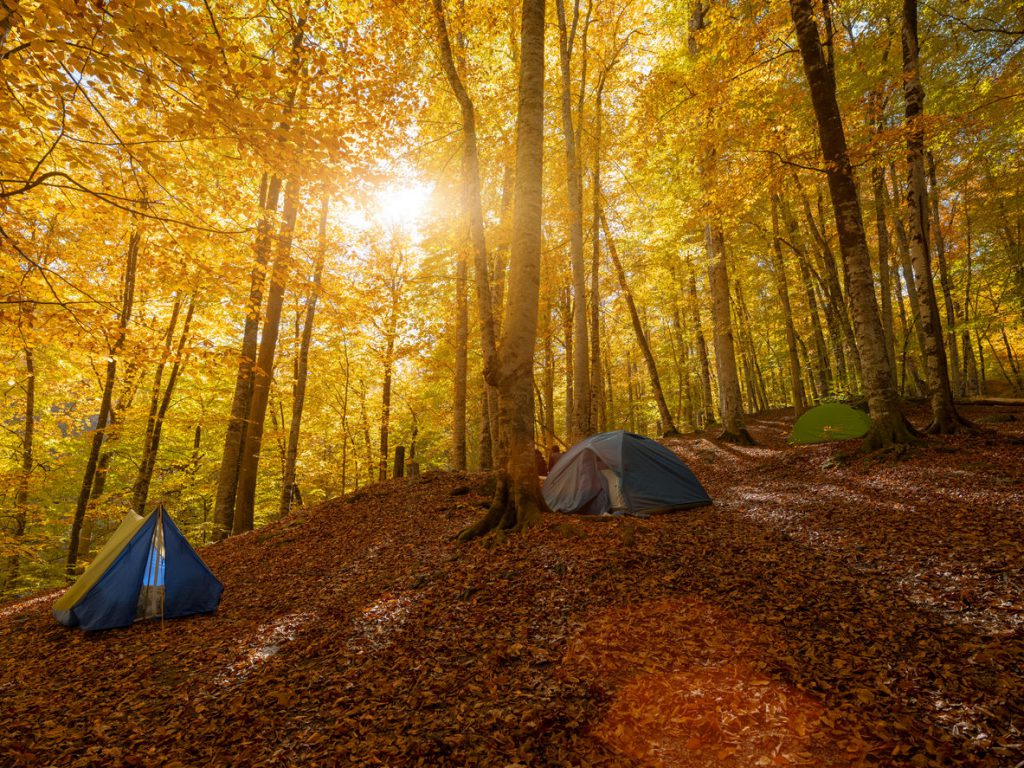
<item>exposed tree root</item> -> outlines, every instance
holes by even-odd
[[[941,414],[933,418],[930,424],[925,428],[924,432],[929,435],[950,435],[965,432],[977,432],[981,431],[980,427],[974,423],[960,415],[957,409],[953,408],[950,412]]]
[[[491,504],[483,517],[472,525],[462,530],[456,538],[461,542],[467,542],[495,531],[521,531],[531,526],[539,520],[541,511],[545,508],[536,479],[517,482],[511,481],[506,471],[498,474],[497,483]]]
[[[901,454],[911,446],[923,444],[922,434],[912,426],[902,414],[898,413],[892,417],[873,422],[872,427],[864,438],[861,448],[862,452],[890,451],[896,454]]]
[[[756,445],[756,441],[752,437],[746,428],[742,428],[737,432],[733,432],[726,430],[718,435],[717,439],[724,442],[740,445]]]
[[[662,436],[663,439],[668,439],[680,437],[683,435],[679,430],[675,428],[671,428],[663,433]]]

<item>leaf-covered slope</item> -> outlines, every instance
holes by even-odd
[[[227,589],[216,615],[90,635],[57,626],[48,613],[54,594],[0,608],[0,765],[653,765],[680,766],[821,765],[1014,765],[1023,758],[1024,668],[1023,550],[1021,420],[997,425],[1000,434],[945,439],[894,463],[839,456],[848,446],[785,447],[787,421],[755,421],[756,447],[738,448],[691,436],[668,443],[690,463],[717,503],[712,507],[644,520],[595,521],[550,515],[526,534],[469,546],[453,544],[450,536],[483,511],[486,477],[451,474],[388,482],[201,551]]]

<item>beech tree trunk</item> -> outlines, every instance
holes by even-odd
[[[795,416],[802,414],[807,405],[800,368],[799,353],[794,325],[784,261],[781,246],[779,229],[778,196],[774,193],[771,198],[773,272],[784,318],[787,347],[789,353],[791,393]]]
[[[534,523],[545,506],[541,495],[535,457],[533,362],[537,334],[542,234],[544,47],[545,0],[523,0],[522,12],[519,98],[516,145],[516,170],[507,310],[497,362],[496,382],[499,394],[499,435],[504,442],[506,461],[501,472],[490,508],[481,520],[461,533],[460,540],[467,540],[496,529],[521,529]]]
[[[468,267],[465,255],[460,247],[457,254],[455,289],[455,359],[453,403],[453,421],[452,468],[457,471],[464,471],[467,466],[467,437],[466,422],[467,400],[468,358],[468,305],[466,293],[468,276]]]
[[[925,361],[933,421],[925,430],[929,433],[951,434],[967,424],[960,417],[954,404],[943,337],[942,325],[934,288],[928,232],[928,205],[925,179],[924,132],[920,120],[923,110],[924,92],[920,77],[917,25],[917,0],[903,0],[903,83],[907,128],[907,192],[910,245],[917,285],[925,344]]]
[[[488,405],[484,410],[492,449],[498,450],[500,441],[494,433],[497,428],[496,408],[496,395],[493,391],[495,377],[493,371],[496,364],[497,333],[489,263],[485,235],[478,148],[474,105],[456,65],[444,12],[443,0],[433,0],[433,11],[442,68],[460,107],[463,137],[462,154],[462,205],[467,221],[473,257],[474,273],[483,360],[483,374],[488,387]],[[496,279],[502,280],[504,276],[499,274]]]
[[[700,427],[705,428],[714,421],[714,414],[710,366],[706,341],[702,327],[699,299],[696,282],[696,275],[693,265],[688,260],[687,265],[689,274],[688,287],[691,315],[700,369],[701,414],[699,419]]]
[[[603,74],[595,92],[594,143],[594,152],[592,174],[592,211],[591,234],[592,245],[591,262],[590,321],[590,381],[592,405],[591,410],[591,427],[599,431],[605,431],[608,423],[603,382],[600,335],[600,235],[601,195],[600,170],[602,127],[602,99],[605,80]]]
[[[265,319],[255,366],[247,429],[241,455],[232,532],[237,535],[253,529],[257,475],[265,421],[274,367],[284,296],[292,265],[292,238],[298,211],[300,181],[293,179],[288,182],[285,194],[283,218],[276,242],[277,247],[271,272]]]
[[[572,359],[573,407],[569,420],[568,441],[574,444],[591,433],[590,415],[591,407],[589,356],[590,352],[588,328],[583,235],[582,177],[572,112],[571,83],[571,58],[578,12],[578,0],[574,10],[574,21],[571,33],[567,28],[564,0],[555,0],[559,30],[559,55],[561,79],[561,113],[566,156],[569,237],[573,300],[573,355]]]
[[[730,305],[729,280],[723,233],[709,224],[705,228],[706,247],[710,263],[709,276],[712,298],[712,315],[716,369],[719,392],[719,407],[723,430],[718,438],[733,443],[753,444],[753,440],[745,426],[735,348]]]
[[[927,152],[931,211],[931,229],[939,271],[939,280],[943,296],[946,316],[946,342],[948,354],[948,364],[950,382],[954,395],[960,394],[962,390],[960,367],[960,357],[956,329],[959,319],[955,304],[953,300],[951,283],[946,256],[945,238],[942,232],[936,166],[933,153]]]
[[[36,373],[32,334],[32,305],[28,304],[25,313],[28,334],[22,329],[23,346],[22,351],[25,363],[25,388],[24,427],[21,443],[21,469],[16,482],[14,501],[14,528],[11,535],[19,543],[26,533],[28,518],[28,506],[30,479],[34,466],[35,409]],[[16,590],[18,586],[20,567],[19,553],[15,552],[8,556],[6,576],[0,594]]]
[[[884,170],[879,166],[874,166],[871,173],[876,226],[881,317],[886,349],[895,384],[896,363],[890,267],[890,256],[891,246],[886,219],[884,199]]]
[[[318,300],[321,287],[322,274],[327,248],[327,219],[329,207],[329,200],[326,193],[322,196],[318,236],[317,253],[314,265],[313,283],[307,300],[301,336],[296,363],[296,373],[293,392],[292,409],[285,459],[279,515],[283,517],[289,513],[292,505],[299,498],[296,480],[296,468],[304,405],[308,376],[308,361]]]
[[[814,17],[812,0],[790,0],[790,8],[818,127],[818,133],[836,222],[840,248],[849,279],[857,347],[873,426],[862,444],[866,450],[894,447],[916,440],[915,433],[903,415],[894,385],[875,296],[870,262],[859,199],[847,148],[844,128],[836,96],[835,81],[823,55],[818,25]]]
[[[156,373],[142,456],[133,487],[133,495],[132,508],[139,514],[145,514],[145,509],[159,448],[163,425],[177,381],[185,363],[186,347],[189,340],[191,324],[195,308],[195,300],[194,295],[189,302],[178,344],[174,354],[174,359],[166,386],[161,393],[161,386],[163,370],[166,360],[162,360]],[[170,356],[170,342],[172,341],[177,318],[183,302],[179,300],[175,305],[167,334],[166,357]]]
[[[251,274],[250,288],[232,404],[219,471],[214,510],[214,526],[212,537],[214,542],[230,535],[233,524],[238,477],[252,393],[253,369],[257,353],[259,324],[262,307],[264,284],[271,246],[272,233],[279,203],[280,181],[275,175],[269,178],[264,174],[260,190],[260,206],[263,211],[257,230],[254,251],[254,262]]]
[[[113,342],[108,346],[108,357],[96,429],[93,433],[84,475],[77,500],[70,531],[68,554],[66,560],[66,574],[69,578],[74,576],[77,568],[81,532],[92,490],[107,427],[110,417],[117,367],[117,357],[125,342],[135,299],[135,285],[141,237],[141,232],[135,228],[130,235],[126,257],[121,306],[118,316],[118,324]]]
[[[667,404],[664,395],[655,359],[638,313],[632,292],[628,285],[625,273],[618,255],[614,240],[609,230],[606,219],[602,212],[601,218],[607,249],[616,273],[630,316],[636,339],[645,360],[660,418],[663,437],[672,437],[680,435]]]

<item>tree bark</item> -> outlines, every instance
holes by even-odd
[[[946,341],[948,353],[949,378],[954,395],[961,394],[963,390],[960,368],[960,358],[956,328],[959,322],[958,314],[952,295],[952,289],[946,255],[945,237],[942,230],[935,159],[932,153],[927,152],[930,195],[929,200],[931,207],[931,229],[939,271],[939,279],[944,301],[946,317]]]
[[[14,524],[13,537],[16,542],[22,541],[26,531],[28,520],[28,507],[30,480],[34,465],[36,370],[32,334],[33,317],[31,309],[32,305],[28,304],[25,313],[28,334],[22,329],[22,351],[25,363],[25,390],[24,427],[21,444],[21,466],[16,483],[14,502]],[[6,577],[0,594],[17,590],[21,566],[18,552],[14,552],[8,556]]]
[[[916,440],[915,432],[903,415],[893,383],[874,291],[870,262],[859,199],[847,148],[844,128],[836,96],[835,82],[824,57],[811,0],[790,0],[790,8],[818,127],[818,134],[836,222],[840,248],[849,279],[857,347],[873,426],[862,444],[865,450],[895,447]]]
[[[283,219],[276,240],[276,250],[271,272],[265,319],[255,366],[247,429],[241,455],[232,531],[233,535],[253,530],[257,475],[265,420],[272,379],[284,297],[292,265],[292,239],[298,212],[300,183],[296,178],[288,181],[285,193]]]
[[[573,347],[572,370],[574,398],[568,433],[569,442],[574,444],[591,433],[590,415],[592,406],[590,388],[589,356],[590,352],[587,311],[585,270],[583,248],[582,176],[576,141],[576,133],[573,123],[571,89],[571,57],[574,33],[571,37],[567,27],[564,0],[555,0],[559,30],[559,55],[561,79],[561,113],[566,155],[569,236],[573,297]],[[575,31],[575,17],[578,13],[578,0],[575,0],[573,34]]]
[[[534,523],[545,506],[540,491],[535,458],[533,372],[534,349],[537,335],[542,234],[542,214],[544,54],[545,0],[523,0],[522,12],[519,98],[516,147],[516,169],[507,311],[498,358],[499,434],[504,443],[506,462],[501,472],[490,508],[481,520],[461,533],[460,539],[467,540],[496,529],[522,529]]]
[[[139,514],[144,515],[146,504],[159,449],[163,425],[177,381],[185,363],[186,353],[186,346],[189,340],[191,323],[195,308],[195,300],[194,295],[189,302],[171,370],[166,386],[161,393],[161,382],[165,359],[160,362],[154,383],[154,387],[142,456],[133,488],[132,508]],[[168,331],[165,355],[169,357],[170,347],[177,316],[180,312],[182,301],[176,303]]]
[[[282,485],[282,493],[279,508],[279,515],[283,517],[289,513],[298,493],[298,487],[296,481],[296,468],[301,428],[308,377],[308,361],[318,300],[321,287],[322,275],[327,246],[327,219],[329,207],[329,197],[325,192],[322,198],[318,234],[317,254],[314,265],[313,282],[307,301],[296,365],[296,374],[293,392],[292,408]]]
[[[262,308],[263,290],[271,247],[271,237],[278,206],[281,182],[275,175],[269,178],[264,174],[260,192],[261,219],[258,225],[254,249],[254,263],[251,275],[250,288],[232,404],[219,471],[214,510],[214,527],[212,537],[217,542],[230,534],[233,523],[238,477],[252,393],[253,371],[257,353],[259,322]]]
[[[679,433],[665,399],[655,359],[641,321],[632,292],[628,285],[625,273],[618,255],[616,246],[603,213],[601,213],[601,223],[608,253],[616,273],[630,316],[636,339],[646,363],[662,427],[662,437],[677,437]]]
[[[714,421],[714,413],[710,366],[706,341],[702,327],[699,299],[696,282],[696,274],[692,263],[687,260],[688,273],[688,288],[691,316],[700,368],[701,406],[700,427],[705,428]]]
[[[455,289],[455,354],[453,419],[452,468],[457,471],[465,471],[467,464],[467,437],[466,422],[467,400],[468,358],[468,305],[466,293],[468,276],[468,264],[464,253],[460,247],[457,254]]]
[[[130,235],[126,256],[121,305],[115,339],[108,349],[108,359],[97,422],[97,427],[93,434],[83,479],[77,500],[70,533],[65,575],[73,577],[77,568],[81,531],[91,493],[107,425],[110,419],[118,356],[125,342],[134,302],[135,288],[141,233],[137,228]]]
[[[784,261],[782,252],[779,229],[778,195],[773,194],[771,198],[772,244],[773,272],[784,318],[787,347],[789,353],[791,393],[795,416],[802,414],[807,405],[800,369],[799,353],[794,325]]]
[[[928,204],[925,177],[924,132],[920,121],[924,104],[924,92],[920,77],[917,19],[917,0],[903,0],[903,83],[907,129],[907,192],[910,245],[921,309],[925,347],[925,360],[933,422],[925,429],[928,433],[951,434],[968,425],[959,415],[954,404],[943,337],[942,325],[934,288],[928,232]]]

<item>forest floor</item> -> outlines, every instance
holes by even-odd
[[[482,513],[486,476],[436,473],[368,488],[200,551],[226,588],[217,614],[92,634],[60,627],[49,615],[55,592],[0,607],[0,766],[724,766],[1021,766],[1024,754],[1024,408],[971,406],[964,411],[991,431],[980,435],[936,439],[898,459],[852,454],[855,444],[788,447],[788,418],[753,419],[756,447],[732,447],[694,434],[666,443],[688,462],[715,500],[714,506],[646,519],[591,520],[550,514],[527,533],[460,546],[451,536]]]

